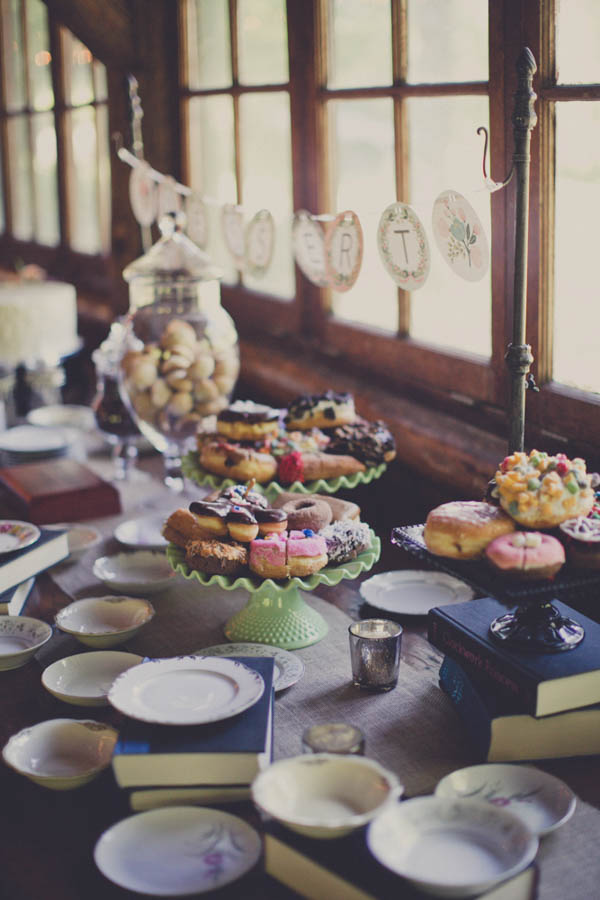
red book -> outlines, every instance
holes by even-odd
[[[23,519],[38,524],[45,524],[94,518],[121,513],[120,497],[116,487],[101,478],[86,466],[74,460],[62,459],[17,465],[0,470],[0,503],[3,510],[10,509],[10,513]]]

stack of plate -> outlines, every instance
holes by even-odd
[[[20,425],[9,429],[0,434],[0,450],[7,465],[24,463],[65,456],[76,438],[70,429],[45,427],[30,425]]]

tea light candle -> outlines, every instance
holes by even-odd
[[[367,619],[356,622],[349,626],[350,649],[353,683],[360,688],[376,691],[386,691],[394,688],[398,680],[401,640],[403,631],[402,626],[395,622],[383,619]]]

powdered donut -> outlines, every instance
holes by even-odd
[[[319,531],[330,523],[333,515],[331,507],[324,501],[310,495],[306,497],[301,496],[296,499],[287,501],[281,508],[288,516],[288,527],[292,530],[312,529],[315,533]]]
[[[537,532],[527,532],[518,531],[497,537],[486,548],[485,557],[497,573],[504,575],[533,580],[541,580],[551,578],[558,572],[565,562],[565,551],[560,541],[550,535]]]

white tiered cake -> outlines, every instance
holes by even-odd
[[[76,292],[74,287],[67,283],[47,281],[0,281],[0,369],[11,369],[21,363],[32,365],[39,362],[54,365],[63,357],[75,351],[78,345],[77,328]]]

